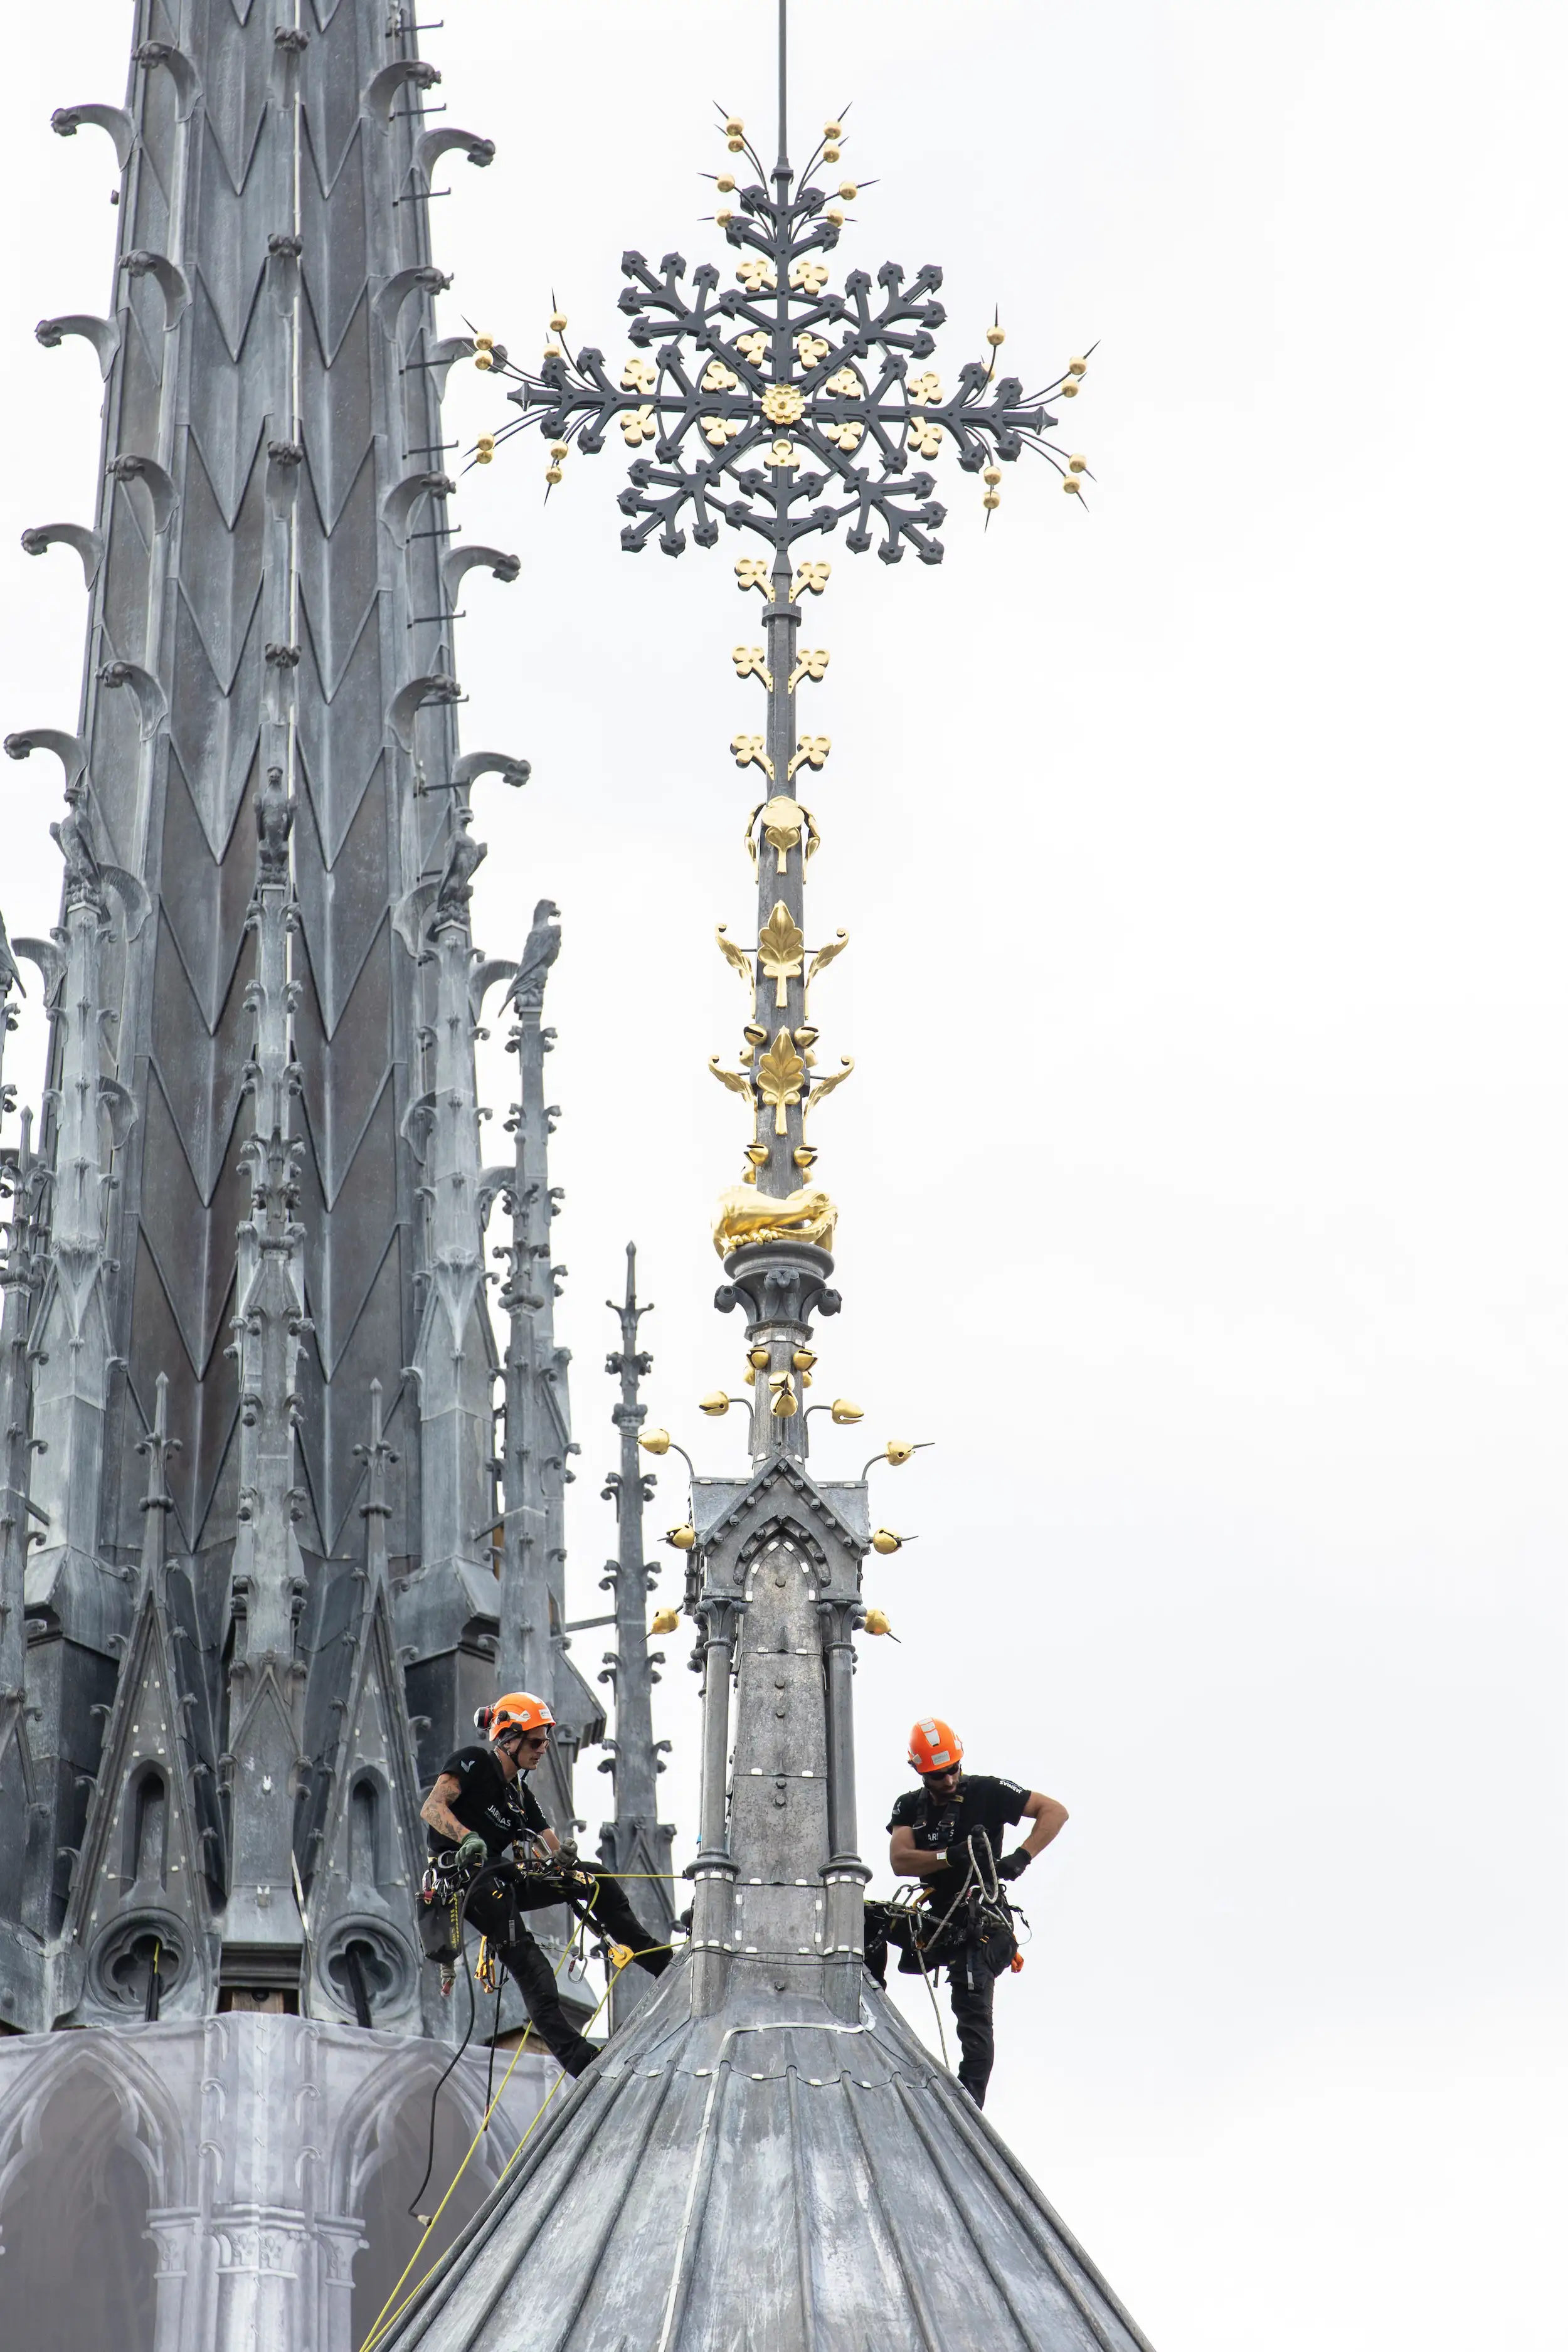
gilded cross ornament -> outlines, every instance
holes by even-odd
[[[994,316],[973,356],[943,372],[936,366],[937,337],[946,323],[939,268],[838,268],[837,253],[859,185],[838,175],[847,134],[841,119],[826,122],[803,173],[787,159],[784,114],[785,5],[780,1],[778,159],[769,169],[734,115],[721,117],[726,157],[715,178],[721,259],[625,253],[620,302],[631,349],[619,361],[567,339],[565,318],[553,312],[538,369],[519,366],[492,338],[475,339],[489,373],[506,377],[515,421],[488,436],[484,458],[532,425],[550,446],[552,486],[571,453],[598,454],[617,428],[627,454],[621,541],[627,551],[715,545],[724,526],[752,543],[733,562],[738,590],[762,598],[760,644],[742,639],[729,650],[737,685],[762,693],[766,709],[727,738],[737,768],[761,770],[768,793],[747,817],[745,841],[759,890],[754,948],[716,927],[720,952],[752,992],[738,1068],[712,1055],[710,1069],[752,1115],[743,1171],[715,1213],[714,1240],[721,1254],[756,1241],[831,1243],[836,1213],[827,1194],[800,1182],[818,1156],[805,1134],[809,1108],[843,1084],[855,1066],[847,1055],[829,1076],[816,1072],[807,992],[846,948],[845,929],[810,950],[804,906],[805,869],[821,836],[795,792],[801,772],[821,773],[833,746],[828,733],[798,726],[796,693],[826,678],[829,650],[801,642],[804,604],[826,591],[833,566],[809,544],[837,534],[851,552],[940,562],[945,518],[935,467],[979,477],[987,523],[1000,503],[1001,471],[1027,450],[1042,454],[1079,499],[1088,467],[1054,442],[1056,404],[1078,397],[1088,359],[1077,358],[1039,391],[998,370],[1005,332]]]

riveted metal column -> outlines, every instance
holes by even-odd
[[[691,1942],[693,1970],[693,2007],[700,2014],[717,2007],[728,1979],[728,1956],[732,1947],[732,1893],[737,1867],[729,1850],[730,1694],[735,1646],[743,1611],[740,1602],[713,1597],[703,1603],[704,1633],[703,1730],[699,1853],[691,1870],[695,1883]]]

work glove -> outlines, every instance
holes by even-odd
[[[566,1872],[575,1872],[579,1866],[579,1850],[575,1840],[560,1841],[555,1859],[562,1869]]]
[[[462,1840],[456,1850],[456,1862],[464,1868],[478,1868],[489,1860],[489,1850],[486,1841],[479,1832],[470,1831]]]
[[[1016,1881],[1029,1865],[1034,1857],[1022,1844],[997,1863],[996,1873],[998,1879],[1006,1882]]]

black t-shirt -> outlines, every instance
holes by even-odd
[[[1004,1829],[1021,1821],[1030,1791],[1010,1780],[986,1776],[963,1776],[952,1794],[937,1799],[923,1787],[904,1793],[896,1801],[888,1827],[890,1832],[900,1827],[910,1827],[916,1847],[930,1851],[964,1847],[968,1838],[978,1832],[985,1832],[994,1859],[1002,1858]],[[965,1869],[954,1866],[922,1878],[939,1913],[953,1901],[964,1881]]]
[[[510,1782],[489,1747],[475,1743],[457,1750],[441,1767],[442,1774],[457,1779],[460,1789],[448,1808],[457,1820],[483,1837],[492,1858],[500,1855],[525,1831],[542,1832],[549,1824],[534,1793],[521,1778]],[[452,1852],[456,1842],[430,1826],[426,1829],[431,1854]]]

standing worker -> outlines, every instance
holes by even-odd
[[[890,1865],[895,1875],[923,1881],[921,1907],[868,1905],[867,1965],[883,1983],[888,1943],[900,1945],[906,1973],[947,1966],[952,2006],[962,2052],[958,2080],[981,2107],[994,2058],[993,2005],[995,1977],[1010,1966],[1016,1949],[1003,1885],[1016,1880],[1065,1824],[1068,1813],[1057,1801],[1010,1780],[963,1772],[963,1743],[945,1721],[928,1717],[912,1727],[909,1759],[922,1785],[897,1799],[890,1820]],[[1030,1826],[1021,1843],[1003,1855],[1004,1830],[1026,1819]]]
[[[519,1691],[477,1711],[475,1721],[485,1740],[463,1747],[447,1759],[421,1810],[433,1861],[468,1885],[481,1873],[464,1904],[465,1916],[481,1929],[520,1987],[533,2030],[567,2074],[578,2076],[597,2054],[596,2047],[573,2025],[562,2006],[554,1976],[539,1945],[521,1922],[520,1913],[569,1903],[626,1948],[643,1969],[658,1977],[673,1957],[638,1921],[617,1881],[580,1865],[574,1844],[563,1845],[550,1827],[535,1795],[521,1778],[543,1759],[554,1717],[543,1700]],[[518,1848],[523,1862],[501,1860]]]

